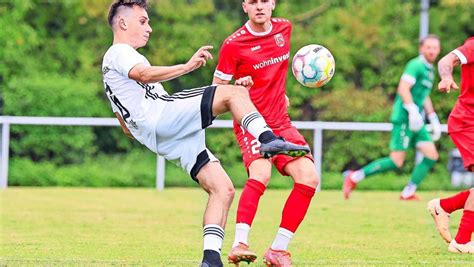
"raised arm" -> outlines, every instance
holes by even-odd
[[[458,85],[454,82],[453,75],[452,77],[453,68],[461,63],[460,60],[456,54],[452,53],[449,53],[443,57],[438,63],[438,71],[441,78],[441,80],[438,85],[438,90],[442,92],[447,92],[449,93],[451,89],[459,89]]]
[[[213,58],[209,50],[213,48],[212,46],[203,46],[195,53],[187,63],[171,66],[147,66],[144,64],[138,64],[133,67],[129,72],[129,78],[139,82],[146,83],[162,82],[176,78],[192,71],[202,66],[205,66],[207,61]]]

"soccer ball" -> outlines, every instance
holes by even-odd
[[[298,51],[293,58],[292,65],[292,72],[298,82],[307,87],[314,88],[321,87],[330,81],[335,72],[335,62],[334,58],[329,50],[323,46],[315,44],[311,44],[305,46],[298,50]]]

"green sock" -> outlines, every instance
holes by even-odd
[[[386,157],[374,161],[367,165],[361,169],[364,173],[366,177],[374,174],[384,172],[389,170],[393,170],[397,169],[397,167],[390,157]]]
[[[435,164],[436,160],[434,160],[424,157],[422,161],[417,165],[415,167],[412,173],[411,180],[411,182],[417,185],[418,186],[421,182],[427,175],[429,171],[433,166]]]

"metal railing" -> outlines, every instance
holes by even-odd
[[[116,118],[94,118],[60,117],[33,117],[11,116],[0,116],[1,137],[0,150],[0,188],[7,188],[8,184],[9,145],[10,139],[10,125],[45,125],[68,126],[120,126]],[[294,126],[301,130],[313,130],[313,148],[312,152],[315,160],[315,166],[320,182],[320,187],[322,183],[321,171],[322,167],[323,130],[348,131],[391,131],[392,127],[392,123],[372,123],[350,122],[333,122],[311,121],[293,121]],[[156,187],[159,191],[164,189],[165,171],[165,159],[158,155],[156,169]],[[233,128],[232,120],[217,120],[208,128]],[[444,132],[448,131],[446,125],[442,125],[441,129]]]

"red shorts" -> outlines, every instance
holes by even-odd
[[[472,169],[474,166],[474,112],[472,107],[464,105],[458,100],[450,115],[448,119],[448,131],[451,138],[456,146],[459,150],[463,160],[465,168],[468,170]]]
[[[234,132],[240,147],[243,158],[243,162],[247,171],[251,163],[256,160],[262,158],[259,152],[260,142],[256,139],[249,133],[243,131],[239,125],[234,124]],[[302,145],[308,145],[304,138],[298,131],[295,127],[291,125],[287,125],[278,129],[272,129],[275,135],[283,137],[286,140],[295,144]],[[285,176],[289,176],[284,170],[285,166],[290,162],[297,158],[285,155],[276,155],[271,158],[272,162],[280,173]],[[311,154],[308,154],[304,156],[315,162]]]
[[[472,170],[472,166],[474,166],[474,131],[472,132],[468,132],[464,131],[462,132],[453,132],[449,134],[454,143],[460,152],[461,156],[463,160],[464,166],[467,170]]]

